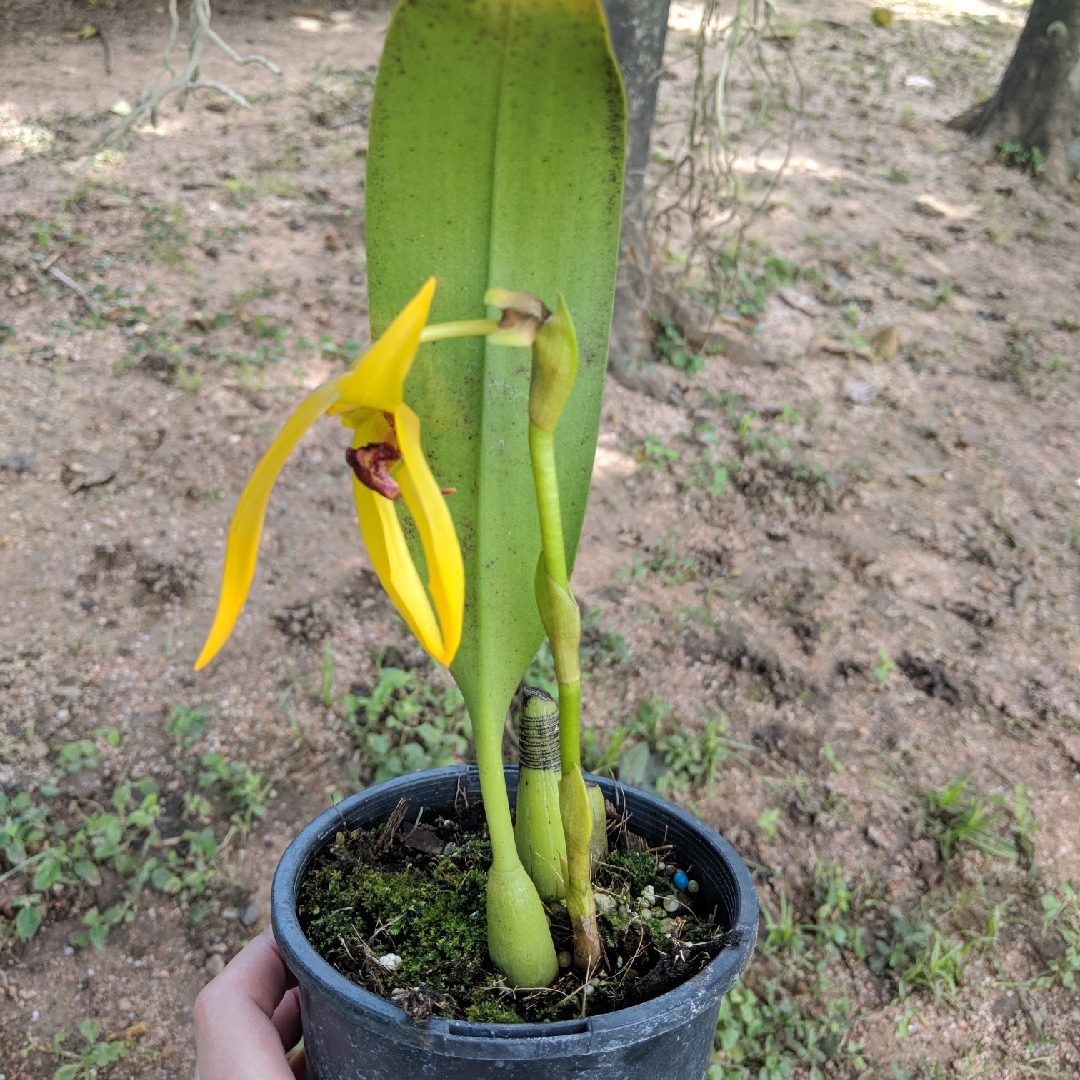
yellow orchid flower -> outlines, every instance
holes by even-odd
[[[370,558],[382,584],[422,645],[440,662],[449,666],[460,643],[464,602],[464,568],[450,511],[425,459],[421,445],[419,417],[402,401],[403,385],[421,340],[436,283],[431,277],[375,344],[344,372],[315,389],[293,413],[256,468],[241,495],[229,532],[221,592],[214,622],[194,669],[200,670],[217,654],[233,629],[248,594],[255,569],[258,547],[270,491],[285,461],[307,429],[323,414],[336,415],[356,434],[345,458],[354,471],[353,485],[360,529]],[[402,496],[418,528],[430,579],[426,591],[407,546],[393,500]]]

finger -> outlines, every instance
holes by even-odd
[[[283,1047],[287,1051],[291,1050],[300,1040],[302,1034],[299,998],[299,989],[295,987],[286,991],[272,1018],[272,1023],[278,1034]]]
[[[266,933],[253,941],[200,993],[195,1006],[195,1030],[198,1068],[202,1080],[294,1080],[294,1074],[287,1064],[281,1040],[272,1018],[285,990],[286,968],[270,934]]]

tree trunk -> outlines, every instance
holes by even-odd
[[[627,152],[619,268],[614,309],[611,346],[611,363],[616,372],[623,370],[636,358],[646,353],[649,337],[648,313],[645,309],[648,262],[647,246],[644,242],[644,178],[649,159],[649,145],[663,60],[670,0],[603,0],[613,45],[625,86],[628,110]]]
[[[1080,162],[1070,163],[1070,147],[1080,115],[1080,0],[1035,0],[1012,59],[997,90],[991,98],[951,121],[949,126],[998,143],[1006,141],[1020,144],[1026,150],[1038,149],[1045,159],[1045,172],[1052,181],[1064,187],[1075,173]]]

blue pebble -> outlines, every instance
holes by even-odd
[[[687,874],[682,871],[677,871],[673,877],[673,883],[677,889],[684,891],[688,888],[689,880]]]

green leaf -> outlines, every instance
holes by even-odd
[[[491,285],[534,292],[552,308],[561,293],[576,327],[581,359],[575,387],[556,434],[566,554],[573,565],[585,509],[598,429],[617,259],[625,136],[625,103],[599,0],[545,0],[539,3],[472,0],[417,0],[397,7],[386,40],[373,103],[367,177],[367,247],[372,335],[379,335],[430,275],[438,277],[431,322],[486,317],[482,296]],[[541,544],[527,438],[530,354],[473,337],[423,345],[406,385],[406,399],[421,417],[424,448],[438,483],[458,489],[448,499],[466,563],[466,606],[463,639],[452,669],[475,724],[500,731],[511,695],[544,636],[531,590]],[[419,564],[420,551],[411,522],[403,522]]]
[[[36,892],[44,892],[51,888],[60,877],[60,861],[54,857],[47,857],[39,866],[33,878],[32,889]]]
[[[105,949],[104,948],[110,928],[108,924],[101,924],[93,927],[89,932],[88,941],[93,947],[99,950]]]
[[[87,1042],[94,1043],[101,1029],[101,1025],[100,1021],[86,1019],[81,1022],[79,1026],[80,1033]]]
[[[96,865],[93,861],[86,859],[81,859],[74,863],[73,869],[76,876],[91,886],[95,886],[100,883],[100,874]]]
[[[53,1080],[75,1080],[78,1076],[81,1066],[78,1064],[69,1064],[59,1067],[54,1074]]]
[[[37,909],[32,906],[25,906],[20,909],[15,921],[15,929],[20,940],[27,941],[33,937],[41,923],[41,917]]]

